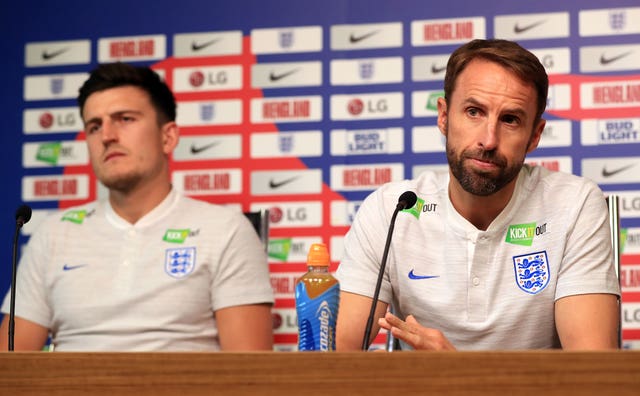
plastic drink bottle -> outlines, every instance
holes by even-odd
[[[339,281],[328,272],[330,262],[329,255],[326,245],[321,243],[311,245],[307,259],[308,271],[296,282],[295,295],[299,332],[299,341],[298,350],[303,351],[335,351],[335,333],[339,299]]]

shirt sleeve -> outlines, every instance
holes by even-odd
[[[613,294],[620,295],[620,289],[614,265],[607,208],[603,193],[593,182],[587,181],[575,202],[576,213],[573,217],[574,223],[570,225],[565,249],[558,277],[555,300],[566,296],[582,294],[597,293]]]
[[[211,303],[214,311],[223,308],[233,306],[274,302],[273,291],[271,287],[267,257],[262,244],[252,225],[241,212],[234,212],[224,227],[224,232],[220,232],[220,236],[224,235],[228,239],[224,245],[216,271],[213,275],[211,288],[212,298]]]

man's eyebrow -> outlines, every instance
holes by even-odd
[[[502,111],[503,114],[506,114],[518,116],[519,118],[526,119],[527,117],[527,112],[523,109],[519,107],[515,107],[517,108],[507,108]]]
[[[502,114],[506,114],[515,115],[521,118],[527,118],[527,112],[521,107],[513,107],[511,108],[506,108],[501,111]],[[464,100],[462,104],[466,105],[468,104],[482,108],[486,107],[482,103],[473,97],[469,97]]]
[[[463,105],[472,105],[478,107],[483,108],[486,106],[476,99],[472,97],[468,97],[463,101]]]
[[[109,114],[109,117],[114,118],[112,117],[117,117],[121,116],[125,114],[134,114],[138,115],[143,113],[141,111],[129,109],[124,109],[126,110],[119,110]],[[101,118],[97,116],[84,121],[84,125],[86,125],[92,123],[101,123]]]
[[[83,123],[85,126],[90,124],[94,123],[98,124],[101,123],[101,119],[98,117],[93,117],[87,120],[83,120]]]

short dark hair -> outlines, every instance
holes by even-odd
[[[475,39],[461,46],[452,53],[448,62],[444,83],[445,99],[448,104],[455,87],[456,80],[469,63],[473,60],[479,58],[497,63],[514,73],[522,80],[532,84],[537,93],[537,109],[535,122],[539,121],[546,108],[548,89],[548,77],[545,69],[536,56],[515,42],[501,39]]]
[[[176,103],[175,98],[172,92],[165,82],[163,82],[157,73],[148,67],[138,67],[120,62],[115,63],[103,64],[92,70],[89,77],[79,90],[79,95],[77,99],[81,115],[83,114],[84,106],[89,96],[94,93],[113,88],[127,86],[134,86],[143,90],[149,94],[151,103],[158,115],[158,123],[161,125],[170,121],[175,121],[176,115]]]

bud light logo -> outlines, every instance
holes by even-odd
[[[609,120],[600,125],[598,137],[599,143],[603,144],[622,143],[631,143],[639,141],[638,128],[639,123],[637,121],[628,119],[622,120]]]
[[[64,79],[59,77],[55,77],[50,80],[50,87],[51,93],[56,95],[61,93],[63,91],[64,87]]]
[[[213,120],[215,113],[214,111],[215,107],[213,103],[207,103],[209,104],[205,104],[201,105],[200,112],[201,120],[204,121],[209,121]]]
[[[387,140],[386,131],[382,130],[372,130],[370,131],[366,131],[352,132],[348,134],[347,147],[349,153],[354,154],[364,154],[383,153],[387,152]]]
[[[286,31],[284,32],[280,32],[279,39],[279,43],[282,49],[283,48],[289,48],[293,45],[294,39],[294,33],[291,31]]]

